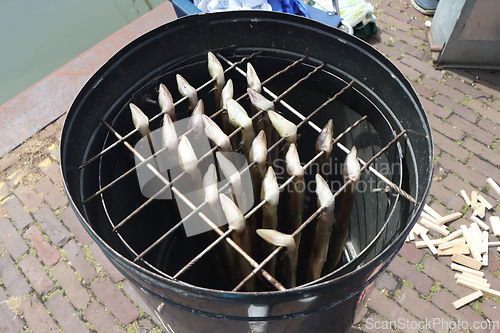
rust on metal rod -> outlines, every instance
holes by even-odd
[[[152,155],[129,170],[110,183],[99,190],[83,202],[84,205],[99,195],[122,179],[126,176],[133,172],[136,168],[142,165],[152,158],[166,149],[166,147],[164,147]],[[262,85],[270,81],[279,75],[287,71],[291,68],[304,60],[308,56],[304,56],[297,60],[288,66],[284,69],[274,74],[270,77],[262,82]],[[226,72],[244,61],[249,59],[255,55],[261,53],[261,51],[253,54],[245,59],[244,58],[237,62],[231,64],[225,71]],[[223,108],[211,115],[210,118],[213,118],[225,110]],[[227,137],[232,137],[242,129],[240,127],[234,131]],[[237,102],[249,95],[245,92],[243,95],[236,99]],[[200,160],[204,159],[210,153],[214,151],[212,149],[210,152],[202,156]],[[252,119],[260,114],[264,111],[262,110],[251,118]],[[181,173],[177,178],[172,181],[173,184],[183,173]],[[229,61],[219,54],[218,55],[226,61]],[[210,83],[215,79],[212,80],[207,82]],[[189,131],[183,134],[186,135]]]
[[[399,194],[409,201],[413,203],[418,203],[412,196],[402,189],[396,184],[390,180],[373,167],[369,166],[369,170],[377,177],[383,181],[387,184]],[[279,102],[284,106],[290,111],[297,116],[302,119],[301,123],[307,121],[312,128],[319,132],[322,130],[319,127],[310,121],[309,120],[312,116],[305,117],[298,111],[286,103],[282,101]],[[322,108],[334,100],[340,94],[353,84],[354,80],[351,81],[351,82],[332,98],[326,101],[324,104],[314,111],[315,114]],[[347,153],[348,149],[338,141],[336,143],[339,148],[343,150]],[[270,92],[266,87],[265,91],[274,98],[277,96],[274,93]],[[362,159],[358,157],[359,162],[364,165],[365,163]],[[241,72],[241,68],[239,71],[242,75],[247,75]],[[227,60],[224,60],[230,64],[232,63]],[[299,125],[296,126],[299,127]]]
[[[265,264],[271,260],[283,247],[279,246],[275,250],[264,259],[264,261],[245,277],[232,291],[237,291],[261,269],[265,266]],[[407,132],[404,130],[395,137],[382,149],[366,162],[366,164],[359,170],[362,172],[374,161],[379,157],[391,146],[400,138]],[[292,235],[294,237],[300,232],[317,216],[321,213],[324,207],[319,207],[316,211],[293,232]],[[336,198],[353,180],[349,179],[333,194],[333,198]],[[313,159],[319,158],[323,152],[317,154]],[[312,163],[310,161],[308,164]],[[293,178],[293,176],[289,178]]]
[[[239,253],[254,267],[255,267],[259,264],[238,245],[231,239],[226,239],[226,241]],[[177,195],[190,209],[194,210],[198,208],[175,187],[171,185],[171,188],[175,195]],[[220,235],[224,234],[220,228],[215,224],[203,213],[199,211],[198,215],[215,231]],[[277,280],[266,271],[262,269],[262,273],[265,278],[279,290],[286,290]],[[170,186],[170,182],[150,164],[147,164],[148,168],[164,183]],[[124,141],[125,146],[135,155],[141,160],[145,160],[145,158],[138,152],[126,141]],[[103,124],[118,138],[122,137],[119,133],[103,120]]]
[[[149,204],[160,194],[164,192],[171,185],[167,185],[158,192],[152,197],[147,200],[147,201],[118,224],[113,230],[114,231],[121,226],[133,216]],[[300,79],[286,90],[279,96],[276,97],[273,101],[274,103],[278,101],[282,98],[294,88],[298,86],[299,83],[308,78],[314,73],[320,69],[325,65],[323,63],[308,74],[304,77]],[[199,159],[202,160],[209,155],[215,151],[219,147],[215,146],[208,152]],[[242,127],[237,127],[228,137],[228,139],[232,137],[242,130]],[[251,117],[252,121],[267,110],[261,110]],[[176,178],[172,180],[170,184],[175,183],[178,179],[184,175],[185,171],[182,171]],[[268,152],[273,149],[284,140],[281,137],[268,151]],[[92,196],[84,202],[87,202],[105,190],[101,189]],[[161,152],[164,148],[163,148],[148,158],[149,160],[152,156]],[[249,94],[245,93],[245,94],[239,97],[238,100]],[[289,69],[293,64],[281,71],[282,72]],[[141,164],[145,162],[145,160],[131,170],[129,172],[136,168]],[[305,59],[305,55],[303,58],[299,59],[301,61]],[[236,64],[232,64],[233,68]],[[119,178],[124,176],[122,174]],[[189,132],[188,130],[184,135]],[[297,60],[294,64],[298,62]],[[269,79],[265,81],[266,83]],[[210,116],[213,117],[214,115]]]
[[[365,115],[343,131],[342,133],[333,140],[334,143],[339,141],[341,137],[346,134],[361,123],[361,122],[368,117]],[[168,232],[144,251],[133,261],[135,261],[141,258],[164,239],[168,236]],[[245,217],[247,219],[261,207],[265,204],[265,201],[261,201],[258,205],[251,210]],[[304,167],[304,171],[316,160],[321,157],[324,152],[320,152],[317,156],[313,157]],[[284,141],[284,138],[281,138],[267,150],[267,155],[280,144]],[[279,189],[281,191],[291,182],[292,182],[295,176],[291,176]],[[189,215],[178,223],[175,227],[177,227],[193,215],[189,213]],[[252,120],[263,112],[265,110],[261,110],[251,118]],[[255,163],[254,162],[241,172],[244,172],[251,168]],[[240,127],[231,133],[231,136],[238,132],[242,128]],[[335,95],[335,97],[341,94],[347,88],[345,88]],[[298,128],[306,122],[302,122],[296,127]],[[144,206],[153,200],[145,202]],[[172,181],[172,184],[178,177],[182,176],[180,174],[177,178]],[[282,95],[289,91],[288,88]],[[275,99],[277,100],[278,96]]]
[[[120,139],[109,146],[79,166],[79,169],[83,169],[94,161],[101,156],[113,148],[117,146],[121,142],[125,140],[138,131],[135,129],[128,133]],[[256,55],[260,54],[263,51],[258,51],[248,56],[243,58],[232,66],[228,67],[224,72],[225,73],[230,70],[234,67],[243,62],[250,59]],[[211,78],[211,79],[196,89],[197,92],[206,87],[215,81],[215,78]],[[166,112],[160,112],[149,120],[150,123],[155,120]],[[187,97],[183,97],[173,104],[175,107],[187,99]]]
[[[179,276],[186,272],[190,268],[200,259],[213,248],[228,236],[232,233],[233,229],[228,229],[224,234],[219,236],[218,239],[213,242],[208,246],[180,270],[173,276],[173,279],[178,279]]]
[[[346,134],[358,125],[362,121],[367,118],[365,116],[358,120],[350,126],[343,132],[333,140],[333,142],[338,141],[342,136]],[[266,200],[263,200],[244,216],[246,220],[252,215],[266,203]],[[305,170],[324,154],[326,152],[322,151],[315,156],[307,163],[303,166],[303,170]],[[200,258],[208,251],[204,251],[189,263],[189,267],[186,268],[187,265],[183,268],[183,272],[187,271]],[[284,190],[288,184],[292,182],[296,176],[292,174],[279,188],[280,192]],[[236,291],[244,285],[253,275],[253,274],[249,274],[236,288],[236,289],[232,291]],[[255,275],[260,269],[262,265],[263,267],[267,261],[253,270]],[[306,225],[299,227],[293,235],[294,236],[303,229]],[[267,154],[278,145],[280,141],[268,149]],[[272,259],[271,256],[268,261]],[[344,188],[342,186],[341,190]],[[278,250],[276,253],[280,251]],[[247,167],[250,168],[251,166]],[[252,163],[255,164],[255,162]]]

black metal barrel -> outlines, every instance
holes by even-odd
[[[390,61],[368,44],[341,31],[308,19],[274,12],[237,12],[194,15],[182,18],[155,29],[130,43],[108,61],[83,87],[68,113],[61,138],[61,164],[65,188],[73,209],[85,228],[110,260],[133,284],[169,332],[340,332],[351,326],[357,308],[362,307],[369,290],[399,250],[422,209],[431,184],[433,148],[430,127],[422,106],[413,88],[403,75]],[[348,242],[355,257],[347,259],[337,270],[315,282],[289,290],[251,293],[222,291],[196,282],[204,279],[200,271],[185,282],[172,280],[137,261],[108,223],[111,217],[124,217],[133,201],[139,197],[138,185],[130,182],[118,185],[114,191],[131,194],[119,198],[112,192],[83,205],[85,200],[133,163],[133,157],[122,156],[122,148],[117,148],[84,168],[78,167],[113,142],[109,132],[100,122],[101,117],[116,126],[125,134],[133,126],[117,120],[130,101],[143,105],[145,95],[154,93],[160,78],[170,73],[186,71],[190,64],[205,61],[207,51],[219,52],[231,56],[251,54],[256,51],[263,51],[258,61],[274,64],[278,60],[286,64],[305,55],[309,56],[303,68],[321,62],[326,63],[322,78],[307,84],[290,98],[306,110],[309,104],[325,102],[313,100],[317,94],[331,96],[353,81],[355,82],[319,120],[333,118],[338,134],[358,116],[367,115],[369,124],[348,135],[346,143],[357,146],[365,160],[402,130],[408,131],[400,143],[385,154],[383,161],[392,167],[387,176],[417,201],[412,203],[394,192],[383,200],[371,191],[358,192]],[[120,231],[122,236],[127,239],[140,251],[156,240],[173,221],[159,221],[153,210],[166,208],[163,203],[153,203],[152,208]],[[150,253],[147,259],[168,272],[176,262],[168,256],[168,246]],[[313,148],[317,135],[304,129],[301,140]],[[368,171],[364,176],[365,181],[379,180]],[[299,154],[308,155],[307,148],[299,148]],[[282,69],[269,68],[269,73]]]

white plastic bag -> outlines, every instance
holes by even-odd
[[[194,0],[194,3],[201,11],[206,12],[229,11],[232,10],[251,10],[249,9],[258,10],[264,10],[271,11],[272,9],[267,0]]]
[[[368,3],[364,0],[339,0],[339,4],[340,16],[349,23],[353,27],[355,26],[366,18],[367,18],[373,21],[377,18],[373,15],[374,8],[372,4]]]

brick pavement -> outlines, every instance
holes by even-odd
[[[42,332],[62,330],[69,332],[157,332],[162,330],[130,284],[108,261],[77,220],[64,194],[59,169],[58,143],[64,116],[36,134],[23,144],[0,158],[0,329],[1,333],[22,331]],[[477,189],[489,200],[496,203],[500,198],[486,183],[487,176],[500,181],[500,151],[497,147],[500,134],[500,74],[496,72],[453,70],[437,70],[432,66],[424,23],[428,18],[415,11],[408,0],[369,0],[375,7],[380,31],[369,39],[369,43],[389,57],[408,78],[421,99],[434,131],[435,151],[435,175],[428,203],[442,215],[452,211],[467,211],[463,201],[458,195],[458,191]],[[417,249],[412,243],[406,243],[366,301],[365,308],[350,331],[379,332],[460,332],[453,324],[494,321],[500,318],[500,299],[485,297],[457,311],[452,308],[451,302],[469,293],[467,288],[455,284],[449,258],[434,258],[428,251]],[[494,289],[500,289],[500,255],[494,249],[488,266],[482,269]],[[439,327],[430,328],[390,327],[390,321],[417,324],[433,319],[441,321]],[[464,220],[450,224],[450,228],[457,228]],[[471,329],[475,332],[489,331],[484,329]]]

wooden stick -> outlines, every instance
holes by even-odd
[[[500,188],[497,184],[492,178],[488,178],[487,181],[495,191],[496,192],[500,195]]]
[[[481,230],[479,228],[477,224],[478,223],[471,223],[469,229],[469,231],[473,232],[481,241],[482,243],[483,241],[483,234]],[[482,245],[481,246],[482,248]]]
[[[493,207],[493,205],[486,200],[482,195],[478,194],[478,197],[477,197],[479,201],[483,204],[484,204],[486,209],[491,210]]]
[[[451,256],[456,254],[460,254],[465,255],[470,253],[470,249],[469,246],[465,245],[460,245],[462,246],[457,246],[443,250],[439,249],[437,249],[439,257],[440,256]]]
[[[500,246],[500,241],[494,241],[492,242],[488,242],[488,247]]]
[[[465,271],[461,273],[465,276],[471,277],[469,278],[474,278],[480,281],[488,283],[487,279],[479,275],[475,274]],[[478,272],[481,273],[483,272]],[[484,272],[483,275],[484,277]]]
[[[480,203],[477,208],[473,211],[472,216],[478,216],[480,218],[484,218],[485,214],[485,205],[481,203]]]
[[[489,230],[489,226],[486,224],[481,220],[475,216],[471,216],[471,220],[472,220],[478,224],[483,230]]]
[[[465,276],[459,273],[456,273],[455,275],[455,279],[460,280],[469,281],[467,282],[473,283],[477,285],[485,288],[489,288],[491,287],[490,283],[481,281],[467,276]]]
[[[409,239],[410,241],[414,241],[415,239],[415,234],[412,229],[409,234]]]
[[[427,213],[432,216],[437,220],[437,219],[441,218],[441,215],[436,212],[436,211],[426,204],[425,203],[423,210]]]
[[[470,268],[456,263],[451,263],[451,269],[454,270],[464,272],[464,273],[467,272],[467,273],[476,275],[480,277],[484,277],[484,272],[479,271],[475,269]],[[452,259],[453,261],[453,256]],[[467,256],[466,258],[468,258]]]
[[[482,264],[483,263],[479,261],[469,257],[460,254],[456,254],[452,256],[452,261],[456,263],[460,264],[473,269],[478,270],[481,268]]]
[[[483,292],[480,290],[478,290],[474,292],[464,297],[463,297],[456,301],[451,304],[456,308],[454,309],[458,309],[467,304],[474,301],[482,296],[483,296]]]
[[[477,209],[478,205],[477,198],[477,191],[472,191],[471,196],[471,205],[470,205],[472,209]]]
[[[425,218],[434,223],[436,222],[436,219],[434,217],[423,211],[420,216],[420,217]]]
[[[489,253],[488,246],[488,233],[487,231],[483,231],[483,237],[484,247],[486,251],[485,252],[483,255],[483,266],[488,266],[489,260],[489,256],[488,251]]]
[[[413,228],[412,231],[417,235],[419,235],[423,233],[426,234],[428,231],[428,229],[424,227],[417,223],[416,223]]]
[[[437,246],[445,243],[444,239],[433,239],[429,241],[432,245]],[[427,247],[427,243],[424,241],[416,241],[415,244],[416,247],[419,248],[423,248]]]
[[[450,232],[444,227],[438,225],[422,217],[419,222],[420,223],[424,225],[426,227],[430,229],[432,229],[445,236],[447,236]]]
[[[500,298],[500,292],[496,290],[490,289],[481,289],[482,292],[487,295],[495,297]]]
[[[457,283],[464,286],[477,290],[481,290],[484,294],[499,298],[500,297],[500,293],[499,291],[488,288],[481,287],[475,284],[462,280],[457,280]]]
[[[462,196],[467,206],[470,206],[471,205],[471,201],[467,195],[465,191],[465,190],[462,189],[460,192],[460,193]]]
[[[500,217],[496,216],[490,216],[489,220],[492,227],[493,233],[493,235],[498,236],[500,236]]]
[[[469,231],[465,225],[462,225],[461,228],[463,232],[463,234],[466,240],[466,242],[470,249],[472,255],[475,260],[481,263],[482,263],[482,258],[472,236]],[[463,263],[462,263],[462,264],[466,265]]]
[[[482,256],[486,251],[484,248],[484,244],[482,238],[482,234],[483,233],[479,234],[471,227],[468,229],[475,245],[481,256],[480,262],[481,261],[482,263]]]
[[[465,245],[465,240],[464,238],[460,238],[452,241],[440,244],[439,244],[438,248],[442,250],[443,250],[457,246]]]
[[[437,249],[435,247],[431,242],[427,235],[428,234],[420,234],[420,237],[426,242],[427,246],[434,255],[438,255]]]
[[[442,239],[446,241],[446,242],[450,241],[462,235],[463,233],[461,229],[457,229],[459,230],[456,230],[447,236]]]
[[[463,278],[472,282],[476,281],[476,282],[484,284],[489,284],[489,282],[483,277],[469,273],[463,272],[457,272],[455,275],[455,279]]]
[[[445,216],[440,219],[436,220],[435,224],[442,225],[444,224],[457,219],[461,217],[462,215],[462,213],[458,212],[456,212]]]
[[[457,284],[470,288],[476,290],[480,290],[487,289],[489,288],[483,285],[463,279],[458,279],[456,280]]]

